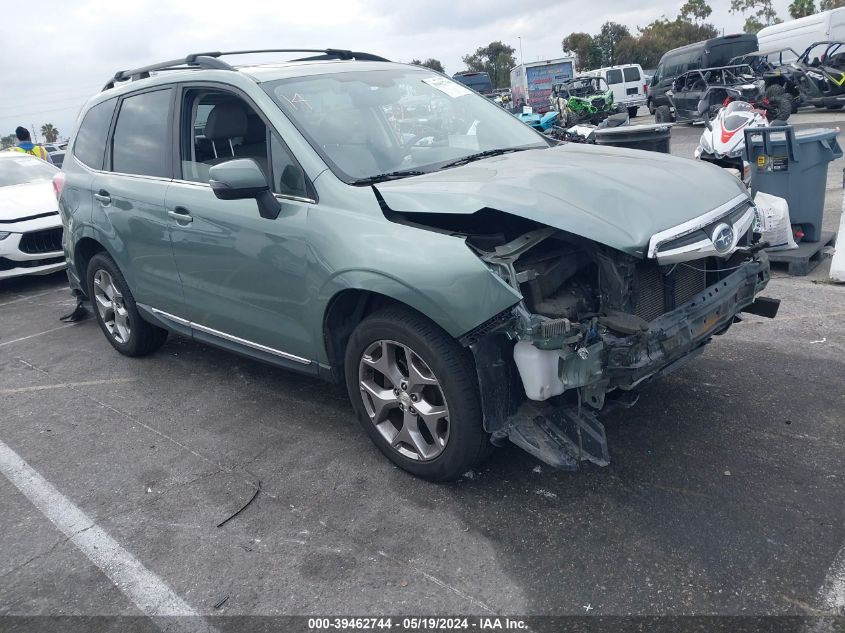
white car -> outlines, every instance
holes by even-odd
[[[64,269],[66,264],[62,246],[62,223],[51,179],[59,170],[52,165],[31,155],[13,151],[0,153],[0,280],[21,275],[47,274]]]

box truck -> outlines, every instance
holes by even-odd
[[[556,59],[526,63],[518,65],[512,69],[510,75],[512,99],[515,108],[519,109],[523,106],[530,106],[535,113],[544,113],[551,109],[550,96],[553,84],[557,84],[574,76],[575,62],[574,56]]]

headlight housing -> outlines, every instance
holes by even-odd
[[[0,231],[0,240],[3,240],[7,238],[7,237],[12,234],[10,232],[6,232]]]

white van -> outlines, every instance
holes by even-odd
[[[626,64],[597,69],[582,74],[586,76],[592,76],[603,77],[612,91],[615,103],[627,109],[629,117],[636,117],[639,106],[645,106],[647,98],[647,84],[640,64]]]
[[[805,49],[815,42],[826,41],[845,41],[845,8],[839,8],[770,26],[763,29],[757,33],[759,51],[772,51],[787,48],[791,48],[800,55]]]

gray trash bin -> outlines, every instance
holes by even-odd
[[[751,165],[751,180],[752,194],[760,191],[786,199],[789,206],[790,221],[794,225],[802,225],[805,241],[814,242],[820,239],[827,179],[828,164],[844,155],[836,139],[839,130],[818,128],[797,131],[791,126],[745,129],[746,158]]]

